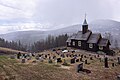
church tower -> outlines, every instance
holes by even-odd
[[[85,13],[85,17],[82,27],[82,32],[83,34],[87,32],[88,30],[88,26],[86,18],[86,14]]]

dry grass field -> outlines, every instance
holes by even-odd
[[[87,59],[89,64],[84,64],[84,69],[87,69],[91,71],[92,72],[88,74],[84,72],[80,72],[78,73],[76,72],[76,68],[77,64],[81,63],[85,63],[83,62],[77,62],[74,64],[70,64],[70,59],[72,58],[63,58],[62,60],[66,59],[67,63],[71,65],[70,66],[66,66],[60,65],[63,63],[59,63],[55,64],[55,62],[51,63],[52,64],[48,63],[47,59],[42,62],[38,61],[35,63],[31,62],[35,59],[33,58],[32,60],[28,61],[25,63],[21,63],[21,61],[16,59],[10,59],[9,56],[3,55],[0,56],[0,80],[116,80],[118,74],[120,74],[120,65],[117,64],[117,60],[115,56],[113,57],[110,56],[109,59],[109,68],[105,68],[104,65],[104,61],[102,61],[100,62],[99,58],[95,58],[94,55],[96,54],[93,54],[93,60],[91,60],[87,57],[88,58],[83,58],[83,61]],[[38,54],[46,54],[55,55],[55,52],[51,51],[46,51]],[[83,54],[87,56],[92,53],[88,52],[82,51],[78,53],[73,53],[76,54]],[[115,67],[112,67],[112,63],[114,62],[115,63]],[[102,58],[103,58],[103,55],[99,56]],[[70,54],[72,54],[71,52]],[[112,60],[113,59],[115,60]]]

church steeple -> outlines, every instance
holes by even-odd
[[[86,18],[86,14],[85,13],[85,17],[82,27],[82,32],[83,34],[87,32],[88,30],[88,26]]]

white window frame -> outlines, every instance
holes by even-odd
[[[68,42],[68,45],[71,46],[71,42]]]
[[[75,41],[74,42],[73,40],[72,45],[75,46]]]
[[[93,44],[89,44],[89,48],[93,49],[91,48],[93,48]]]
[[[78,46],[81,47],[81,41],[78,41]]]
[[[103,46],[99,46],[99,49],[102,50],[103,50]]]

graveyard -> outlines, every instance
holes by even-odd
[[[24,54],[19,52],[18,54],[6,55],[4,55],[0,56],[0,80],[116,80],[118,76],[120,73],[120,59],[118,56],[120,53],[118,53],[114,56],[110,56],[101,54],[93,53],[95,52],[90,52],[83,50],[77,50],[69,48],[57,48],[55,49],[48,50],[38,53],[30,53]]]

